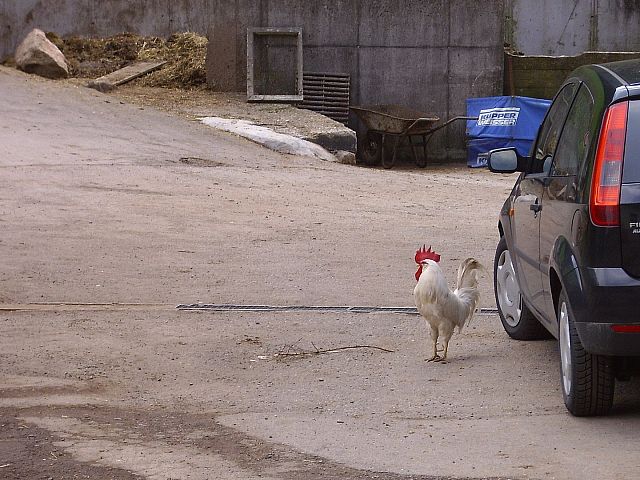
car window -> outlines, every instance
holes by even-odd
[[[551,161],[555,153],[559,138],[568,112],[570,108],[577,89],[578,83],[571,83],[564,86],[556,96],[540,129],[534,152],[534,161],[530,173],[539,173],[543,171],[548,172],[551,165]]]
[[[591,142],[590,128],[592,115],[594,108],[594,101],[587,87],[583,85],[579,90],[567,117],[555,155],[550,175],[555,176],[569,176],[577,174],[579,166],[586,158]]]

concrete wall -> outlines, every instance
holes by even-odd
[[[506,40],[514,49],[527,55],[577,55],[586,51],[611,51],[615,52],[640,51],[640,0],[506,0],[505,10],[506,22]]]
[[[218,0],[213,2],[210,37],[210,58],[217,60],[209,66],[210,79],[218,89],[246,91],[246,32],[248,27],[302,27],[304,47],[304,70],[310,72],[349,73],[352,80],[352,104],[400,104],[428,113],[433,113],[444,119],[465,113],[467,97],[496,95],[502,92],[503,6],[501,1],[481,2],[473,0],[291,0]],[[463,121],[436,136],[430,145],[433,159],[462,159],[465,154]]]
[[[209,60],[209,70],[219,86],[246,91],[246,27],[303,27],[305,71],[350,73],[352,80],[352,104],[397,103],[428,113],[433,113],[444,119],[465,113],[466,97],[495,95],[502,92],[503,0],[484,1],[472,0],[147,0],[0,0],[0,59],[12,54],[19,42],[33,26],[62,35],[106,36],[126,31],[149,35],[167,36],[174,32],[188,30],[210,35],[213,50]],[[465,155],[464,126],[462,121],[438,135],[430,145],[432,159],[462,159]]]

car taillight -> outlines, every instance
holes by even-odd
[[[612,325],[611,328],[615,333],[640,333],[640,325],[634,324],[636,325]]]
[[[626,133],[628,102],[622,102],[611,106],[606,112],[599,140],[591,186],[590,211],[591,221],[598,226],[620,226],[619,207],[622,171]]]

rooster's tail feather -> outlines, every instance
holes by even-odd
[[[460,265],[458,269],[456,295],[465,307],[465,314],[459,318],[458,324],[458,331],[461,331],[464,325],[469,322],[475,313],[475,309],[479,300],[478,281],[477,275],[479,270],[484,269],[483,265],[474,258],[466,258]]]
[[[474,288],[478,286],[477,271],[484,268],[480,262],[473,258],[466,258],[460,265],[458,269],[457,280],[457,284],[456,288],[460,290],[464,288]]]

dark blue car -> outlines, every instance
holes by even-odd
[[[566,406],[573,415],[604,415],[612,407],[615,381],[627,379],[638,371],[640,360],[640,278],[640,59],[606,64],[584,66],[575,70],[560,88],[541,126],[529,157],[521,157],[513,148],[490,151],[488,162],[491,171],[504,173],[521,172],[501,211],[498,226],[500,237],[494,263],[494,276],[496,301],[504,329],[513,339],[530,340],[553,336],[559,340],[562,389]]]

